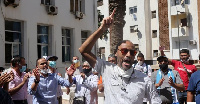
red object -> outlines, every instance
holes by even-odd
[[[172,60],[171,64],[174,68],[175,70],[179,72],[181,78],[185,87],[185,89],[186,91],[189,83],[189,81],[187,73],[184,68],[181,61],[173,60]],[[193,72],[197,71],[197,69],[195,65],[191,64],[184,64],[187,70],[190,74],[195,73]]]

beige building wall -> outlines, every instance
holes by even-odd
[[[49,46],[49,54],[47,55],[54,55],[58,56],[57,65],[58,71],[62,73],[64,75],[65,71],[65,67],[69,67],[71,63],[70,61],[64,62],[62,62],[62,33],[61,28],[71,29],[71,53],[70,57],[74,56],[79,56],[82,61],[82,57],[78,50],[82,43],[81,36],[81,31],[83,31],[88,32],[88,36],[89,35],[97,29],[97,2],[96,0],[82,0],[83,3],[85,1],[85,6],[81,8],[84,9],[83,19],[81,19],[75,18],[75,14],[70,12],[70,0],[55,0],[55,3],[53,3],[58,9],[58,14],[56,15],[48,15],[46,10],[46,6],[42,4],[41,5],[41,0],[21,0],[19,4],[20,5],[16,7],[8,6],[6,7],[3,3],[3,1],[1,1],[1,5],[0,22],[1,23],[0,30],[0,47],[2,50],[0,56],[1,61],[0,62],[0,66],[9,67],[10,64],[6,64],[5,61],[5,27],[5,20],[19,21],[22,22],[22,56],[26,58],[27,63],[29,69],[35,68],[37,56],[37,25],[46,25],[50,27],[50,34],[49,39],[50,37]],[[97,47],[93,47],[95,53],[95,48]]]

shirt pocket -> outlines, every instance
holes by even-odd
[[[119,86],[121,84],[115,79],[111,79],[110,81],[112,86]]]

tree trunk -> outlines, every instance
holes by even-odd
[[[114,51],[116,47],[116,46],[119,42],[123,40],[123,28],[125,24],[124,15],[125,17],[126,5],[126,0],[109,0],[109,13],[111,14],[115,7],[116,9],[114,17],[114,22],[112,26],[110,28],[110,53],[114,53],[115,55]]]

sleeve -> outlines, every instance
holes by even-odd
[[[176,71],[174,71],[176,80],[177,85],[178,84],[183,84],[183,82],[181,78],[179,73]]]
[[[150,104],[161,104],[162,102],[159,96],[155,87],[155,86],[150,79],[147,81],[145,93],[146,97],[150,102]]]
[[[102,76],[100,76],[98,83],[99,84],[97,85],[102,84]]]
[[[11,89],[15,87],[16,87],[13,79],[10,83],[9,81],[9,89]]]
[[[148,75],[150,78],[152,71],[151,66],[149,64],[148,66]]]
[[[194,69],[192,73],[196,72],[197,70],[196,66],[194,64]]]
[[[34,82],[35,76],[33,76],[29,78],[28,85],[28,89],[27,90],[30,95],[34,95],[35,94],[37,90],[35,91],[32,90],[31,87]]]
[[[174,67],[177,61],[178,60],[172,60],[171,63],[172,66]]]
[[[187,91],[193,91],[191,92],[195,91],[196,87],[195,89],[195,85],[196,85],[194,80],[195,78],[195,74],[192,74],[191,78],[190,78],[188,86]]]
[[[93,77],[89,80],[84,80],[83,84],[89,88],[89,90],[90,88],[92,92],[93,91],[97,90],[98,86],[97,87],[98,81],[98,77],[99,76],[96,75],[92,76]]]
[[[151,80],[153,83],[154,85],[156,82],[156,75],[157,71],[153,72],[150,78],[151,78]]]
[[[56,74],[55,75],[58,81],[58,85],[65,86],[65,87],[69,87],[73,84],[69,82],[68,79],[65,79]]]
[[[99,75],[103,75],[104,74],[104,70],[106,66],[106,62],[101,59],[97,57],[96,63],[94,69],[95,70],[99,73],[101,74]]]

